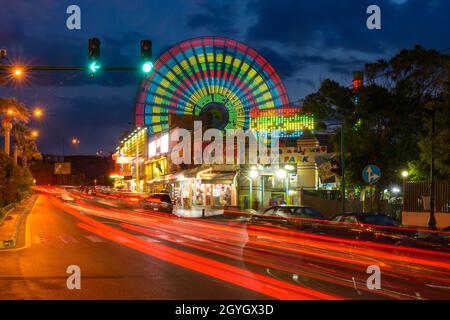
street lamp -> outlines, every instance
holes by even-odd
[[[286,177],[287,173],[286,170],[280,169],[276,171],[276,175],[278,178],[282,178]]]
[[[35,109],[34,109],[33,113],[36,118],[40,118],[42,117],[43,113],[42,109],[38,108],[37,108]]]
[[[400,189],[396,186],[395,185],[392,189],[392,191],[394,194],[398,194],[400,191]]]
[[[39,131],[35,130],[34,129],[31,133],[31,135],[33,138],[37,138],[39,135]]]
[[[409,174],[408,171],[404,170],[404,172],[403,170],[401,174],[403,178],[407,178]]]
[[[20,77],[23,75],[23,70],[21,68],[17,67],[13,69],[13,74],[14,76],[19,78]]]
[[[294,166],[292,165],[285,165],[284,168],[289,171],[293,171],[294,170]]]
[[[78,145],[80,142],[81,141],[77,138],[73,138],[72,140],[72,144],[74,145]]]

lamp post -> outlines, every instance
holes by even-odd
[[[406,211],[406,206],[407,200],[405,194],[406,196],[406,182],[408,175],[409,177],[409,172],[405,170],[403,170],[401,174],[401,175],[403,179],[403,211]]]
[[[430,215],[428,223],[428,226],[430,230],[436,230],[436,226],[435,209],[434,178],[434,163],[435,141],[435,111],[434,106],[431,113],[432,122],[431,135],[432,133],[431,142],[431,155],[430,178]]]
[[[431,156],[430,171],[430,184],[429,188],[430,196],[430,214],[428,222],[428,228],[431,230],[436,230],[435,206],[435,202],[434,173],[434,169],[435,163],[434,165],[435,141],[435,129],[436,111],[435,102],[433,102],[430,109],[426,108],[420,108],[417,110],[426,116],[426,117],[431,118],[431,151],[430,158]]]
[[[257,170],[256,169],[252,169],[249,173],[249,203],[251,210],[253,207],[253,178],[259,177],[258,176],[259,174]]]
[[[288,180],[288,176],[286,170],[282,169],[278,169],[280,170],[277,170],[276,174],[278,178],[282,179],[284,178],[285,185],[286,199],[288,198],[289,188]]]

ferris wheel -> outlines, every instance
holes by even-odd
[[[137,126],[145,126],[149,128],[149,133],[153,134],[169,129],[169,114],[186,115],[193,115],[204,121],[211,123],[218,129],[248,129],[250,124],[251,110],[275,109],[287,104],[289,100],[284,86],[278,74],[268,62],[252,48],[234,40],[216,37],[201,37],[184,41],[172,47],[156,60],[152,74],[143,80],[139,90],[135,109]]]

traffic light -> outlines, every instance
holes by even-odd
[[[100,62],[100,40],[97,38],[90,38],[88,42],[88,51],[89,67],[89,71],[93,74],[97,72],[100,68],[101,67]]]
[[[340,162],[336,160],[332,160],[330,161],[331,167],[331,172],[335,173],[337,175],[341,175],[341,169]]]
[[[152,42],[149,40],[141,40],[141,53],[142,71],[147,74],[147,73],[151,72],[153,68],[152,57]]]
[[[364,75],[362,71],[355,71],[353,74],[353,89],[356,94],[363,85],[363,81]]]
[[[360,89],[363,85],[364,73],[361,71],[355,71],[353,74],[353,80],[352,84],[354,93],[353,101],[356,106],[359,105],[360,100],[359,93]]]

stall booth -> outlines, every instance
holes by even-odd
[[[202,167],[186,170],[180,172],[169,176],[166,181],[170,188],[171,197],[174,204],[174,213],[181,216],[197,217],[223,214],[225,210],[236,206],[237,202],[236,187],[236,171],[231,168],[217,167],[212,166],[208,167]]]

